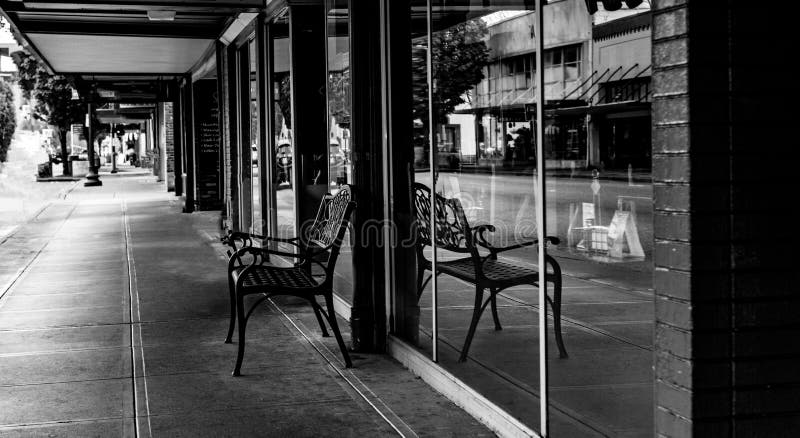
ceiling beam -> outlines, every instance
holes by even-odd
[[[68,21],[24,20],[18,27],[21,32],[27,34],[61,34],[84,35],[129,36],[200,39],[216,39],[221,29],[221,25],[213,26],[205,25],[177,24],[173,22],[135,23],[86,22]]]
[[[227,1],[223,0],[219,1],[210,0],[202,1],[185,1],[141,0],[109,1],[96,0],[68,1],[49,0],[47,1],[24,1],[22,10],[51,10],[76,11],[96,10],[101,11],[115,11],[124,10],[137,11],[160,10],[172,10],[180,12],[198,12],[222,14],[229,14],[239,12],[258,12],[264,2],[256,0]]]

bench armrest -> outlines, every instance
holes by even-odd
[[[305,260],[309,257],[303,254],[297,254],[257,247],[249,246],[245,246],[232,253],[229,259],[228,268],[229,274],[237,268],[250,265],[263,264],[270,261],[270,255],[285,256],[285,257],[300,258],[301,260]],[[252,263],[245,263],[243,257],[249,254],[253,257]]]
[[[538,239],[535,239],[503,247],[497,247],[491,244],[488,240],[485,233],[488,232],[495,232],[496,229],[493,225],[487,224],[476,225],[472,230],[474,239],[477,245],[489,250],[493,256],[502,252],[534,245],[538,243]],[[545,238],[546,244],[558,245],[560,241],[559,237],[551,236],[546,236]]]
[[[253,247],[253,238],[265,241],[271,241],[291,244],[300,248],[298,237],[290,238],[280,238],[236,231],[231,231],[226,235],[220,237],[220,241],[231,248],[225,252],[229,257],[233,257],[238,250],[245,247]],[[240,242],[239,246],[236,242]]]
[[[291,243],[299,241],[299,237],[287,238],[281,238],[269,236],[265,236],[252,233],[248,233],[237,231],[229,231],[227,235],[221,237],[220,239],[222,243],[230,245],[230,242],[238,240],[243,241],[250,241],[252,244],[252,239],[256,239],[280,242]]]

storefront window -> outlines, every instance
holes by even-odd
[[[253,201],[253,175],[251,133],[251,96],[251,84],[250,73],[251,69],[250,54],[250,47],[247,42],[236,50],[237,58],[237,85],[238,105],[236,115],[238,137],[237,142],[240,172],[238,181],[239,193],[240,229],[247,232],[256,232],[256,225],[253,221],[254,216]]]
[[[413,195],[417,220],[417,246],[420,325],[417,346],[453,374],[537,432],[540,417],[538,312],[541,307],[531,276],[536,261],[534,201],[535,145],[531,120],[525,107],[532,102],[533,41],[530,36],[535,17],[525,1],[467,8],[451,6],[434,1],[431,22],[425,22],[425,8],[412,10],[412,26],[418,33],[411,35],[413,108],[409,123],[414,132]],[[506,251],[486,265],[490,245],[503,247],[523,245]],[[430,66],[428,62],[428,39],[431,43]],[[429,97],[428,81],[435,86]],[[488,95],[475,98],[484,89]]]
[[[545,99],[541,126],[537,126],[536,17],[532,2],[486,2],[474,8],[433,1],[431,11],[421,3],[412,3],[410,44],[413,105],[406,125],[413,133],[412,195],[416,220],[417,284],[420,319],[418,336],[405,335],[442,367],[536,432],[542,430],[540,406],[546,410],[551,436],[639,436],[652,432],[652,344],[653,322],[652,268],[652,186],[650,182],[650,120],[646,87],[634,102],[616,99],[611,107],[600,91],[613,76],[592,80],[593,70],[633,71],[639,81],[649,84],[649,72],[632,60],[649,59],[649,45],[642,45],[629,35],[650,30],[621,28],[613,53],[592,43],[592,21],[582,0],[566,0],[545,5],[542,55]],[[546,271],[546,300],[539,301],[539,274]],[[546,243],[536,241],[540,230],[549,236]],[[547,376],[548,387],[540,387],[540,376]],[[609,66],[587,66],[587,62],[616,64]],[[537,129],[541,130],[543,144],[537,144]],[[548,404],[541,405],[543,394],[549,393]],[[541,356],[542,343],[547,346],[547,357]],[[539,264],[540,252],[545,255],[544,267]],[[536,215],[544,216],[543,231]]]
[[[252,200],[252,229],[255,234],[264,234],[265,226],[265,222],[263,216],[262,191],[261,186],[262,172],[260,172],[261,155],[261,148],[259,138],[259,121],[257,67],[257,45],[255,39],[251,39],[247,44],[249,57],[249,118],[250,160],[252,186],[251,190]]]
[[[643,87],[644,97],[636,87],[616,87],[621,76],[638,74],[637,84],[649,84],[649,71],[636,60],[650,58],[650,45],[640,43],[642,39],[649,41],[649,31],[620,28],[616,36],[612,34],[593,46],[594,71],[607,72],[587,90],[581,107],[557,107],[547,115],[544,148],[549,152],[546,171],[546,232],[559,238],[559,243],[548,247],[548,252],[563,268],[565,277],[561,313],[565,341],[570,355],[567,360],[550,358],[549,385],[551,419],[564,414],[565,421],[551,421],[553,436],[573,434],[579,422],[584,429],[583,436],[643,436],[652,434],[653,424],[653,259],[653,196],[650,168],[650,108],[646,100],[647,88]],[[567,46],[561,53],[563,83],[573,79],[575,69],[580,73],[581,52]],[[586,12],[574,11],[567,19],[578,20]],[[545,27],[545,35],[555,30]]]
[[[328,175],[329,183],[328,191],[335,194],[342,184],[352,184],[353,166],[352,157],[353,145],[351,133],[351,90],[349,8],[349,0],[326,0],[327,22],[327,68],[328,74],[327,91],[328,113],[329,151],[328,159],[329,165]],[[352,305],[354,291],[351,238],[349,230],[342,245],[334,281],[334,292]]]

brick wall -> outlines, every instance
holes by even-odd
[[[733,374],[733,395],[734,433],[738,436],[778,436],[797,435],[800,423],[800,271],[795,265],[795,251],[800,245],[800,239],[793,225],[797,217],[792,198],[799,187],[796,157],[797,140],[791,128],[795,123],[800,89],[794,79],[782,80],[777,78],[797,71],[792,62],[797,43],[796,29],[797,15],[767,3],[756,8],[743,2],[731,1],[731,155],[731,261],[733,269],[731,283],[734,369]],[[764,60],[768,60],[769,71],[764,71]]]
[[[654,98],[653,113],[653,150],[656,318],[655,340],[656,412],[656,434],[663,436],[784,436],[790,428],[800,426],[800,342],[800,311],[796,292],[798,276],[788,249],[797,247],[797,233],[791,230],[789,187],[793,187],[791,161],[782,159],[792,152],[781,126],[791,126],[788,89],[768,76],[786,62],[792,39],[784,34],[793,27],[776,16],[775,9],[696,0],[662,0],[654,2],[653,45]],[[765,70],[764,59],[779,63]]]
[[[163,153],[165,143],[163,125],[163,116],[164,108],[162,104],[158,104],[156,110],[155,118],[152,124],[154,141],[153,156],[153,174],[157,177],[157,181],[160,182],[164,180],[164,174],[163,170],[165,167],[162,162],[164,154]]]

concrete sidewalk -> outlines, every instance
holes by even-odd
[[[344,370],[333,340],[319,336],[309,308],[287,300],[262,307],[248,323],[248,345],[241,378],[230,377],[237,344],[224,344],[229,308],[224,261],[211,243],[213,226],[209,215],[182,215],[176,198],[144,173],[124,172],[115,176],[103,175],[103,187],[77,188],[64,200],[55,201],[34,220],[23,225],[0,246],[0,436],[399,436],[488,436],[492,433],[385,355],[353,355],[355,369]]]

